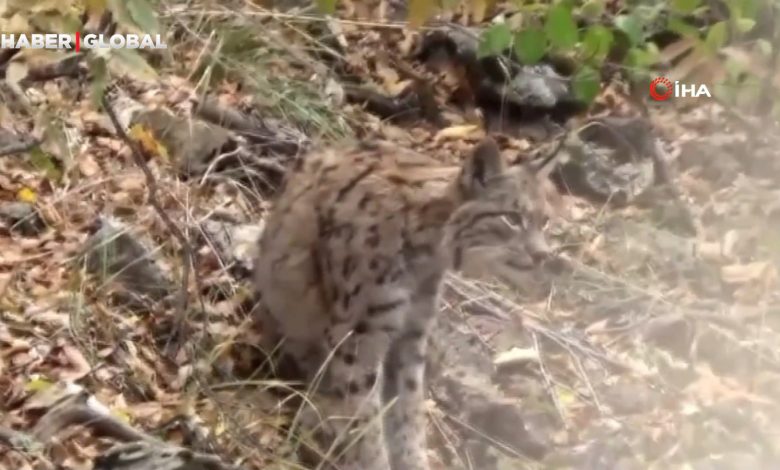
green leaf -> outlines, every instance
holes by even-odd
[[[653,52],[637,47],[633,47],[627,52],[625,60],[625,65],[636,72],[641,74],[647,72],[652,65],[656,62],[657,56]]]
[[[334,13],[336,9],[337,0],[314,0],[317,7],[322,13],[330,15]]]
[[[512,34],[510,28],[504,23],[500,23],[492,26],[483,32],[480,38],[480,42],[478,48],[478,55],[480,58],[486,56],[502,54],[511,44],[512,40]]]
[[[96,108],[100,108],[103,96],[108,85],[109,77],[108,70],[105,59],[101,57],[88,56],[89,69],[92,77],[91,84],[91,99],[93,104]]]
[[[772,55],[773,47],[780,47],[780,45],[773,46],[771,42],[766,39],[761,38],[757,39],[754,47],[757,52],[766,58],[768,58]]]
[[[736,28],[738,32],[743,33],[749,32],[756,25],[756,21],[752,19],[748,18],[738,18],[735,22]]]
[[[55,161],[55,157],[45,151],[39,147],[35,147],[29,151],[30,161],[37,170],[43,171],[48,179],[58,182],[62,176],[62,172],[60,171],[59,167]]]
[[[738,16],[742,18],[747,18],[758,19],[759,12],[761,11],[763,1],[759,0],[741,0],[741,15]]]
[[[543,30],[539,28],[528,28],[519,32],[515,35],[514,48],[516,54],[519,60],[525,64],[534,64],[543,58],[547,50],[547,39]]]
[[[746,64],[742,61],[731,58],[727,58],[724,64],[725,70],[726,68],[728,78],[735,80],[743,74],[746,70]]]
[[[586,58],[593,58],[600,62],[604,60],[609,53],[613,40],[613,34],[609,29],[601,25],[593,25],[587,29],[583,38],[583,52]]]
[[[573,90],[576,98],[586,103],[590,104],[598,94],[601,86],[601,80],[598,72],[593,68],[589,66],[583,66],[573,78]]]
[[[629,39],[632,45],[640,44],[643,39],[643,28],[638,18],[633,15],[620,15],[615,18],[615,26],[620,30],[624,32]]]
[[[152,81],[157,80],[158,76],[154,68],[149,65],[137,49],[110,49],[111,53],[109,57],[108,64],[110,70],[121,75],[127,75],[141,81]]]
[[[571,9],[562,4],[558,4],[550,8],[548,12],[545,28],[545,32],[549,41],[552,45],[561,49],[571,49],[578,43],[579,35],[576,24],[572,15]]]
[[[698,39],[700,36],[699,30],[685,21],[679,18],[674,17],[670,17],[667,23],[667,29],[672,32],[676,33],[684,37],[689,38],[694,38]]]
[[[580,9],[580,15],[587,19],[594,20],[599,19],[605,10],[605,4],[604,0],[587,0]]]
[[[679,13],[685,14],[692,13],[700,4],[702,0],[671,0],[671,6],[673,10]]]
[[[732,104],[736,101],[738,87],[734,86],[734,84],[720,83],[716,83],[711,90],[715,96],[727,103]]]
[[[127,3],[122,0],[107,0],[107,6],[112,15],[115,20],[120,26],[124,26],[133,25],[134,21],[130,13],[128,8]]]
[[[717,52],[725,45],[728,38],[728,27],[726,21],[720,21],[711,26],[708,31],[705,39],[705,43],[708,49],[712,52]]]
[[[636,17],[640,22],[640,24],[647,25],[655,23],[664,12],[668,10],[667,2],[656,2],[653,4],[641,4],[635,5],[632,11],[632,15]]]
[[[137,25],[147,34],[158,34],[160,31],[159,23],[154,9],[147,0],[126,0],[126,6],[130,16]]]
[[[746,18],[751,18],[756,19],[762,2],[761,0],[726,0],[724,3],[726,4],[729,10],[729,17],[733,19]]]

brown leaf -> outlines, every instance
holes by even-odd
[[[69,344],[63,344],[61,347],[61,351],[67,360],[67,362],[73,367],[63,370],[59,375],[61,380],[75,381],[80,379],[89,374],[92,368],[87,360],[83,355],[79,349]]]
[[[87,177],[91,177],[97,175],[100,171],[100,167],[94,158],[93,154],[84,154],[78,161],[78,165],[79,171],[83,176]]]
[[[777,276],[773,265],[768,262],[763,261],[759,262],[754,262],[746,264],[734,264],[721,267],[721,278],[725,283],[736,285],[759,281],[764,282],[771,281]]]

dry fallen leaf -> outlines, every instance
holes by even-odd
[[[721,279],[728,284],[744,284],[750,282],[770,280],[775,274],[773,265],[765,260],[744,264],[734,264],[721,267]]]
[[[61,352],[71,367],[70,369],[63,369],[59,375],[60,380],[73,381],[78,380],[89,374],[92,368],[87,360],[83,355],[80,350],[71,345],[66,343],[61,346]]]
[[[94,158],[92,154],[85,154],[78,159],[78,167],[81,174],[86,177],[91,177],[97,175],[100,171],[100,167]]]
[[[484,131],[477,125],[468,124],[466,125],[460,125],[448,127],[441,130],[434,136],[434,143],[438,144],[445,140],[462,139],[474,139],[482,137],[484,135]]]
[[[498,367],[522,363],[525,362],[538,362],[540,358],[538,352],[535,348],[520,348],[514,347],[507,351],[498,354],[494,356],[493,364]]]

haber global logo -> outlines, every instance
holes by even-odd
[[[0,34],[0,49],[24,49],[29,48],[38,49],[72,50],[79,52],[82,48],[87,49],[163,49],[167,47],[160,34],[151,35],[147,34],[115,34],[111,35],[97,34],[87,34],[82,36],[81,32],[77,32],[73,35],[69,34],[51,33],[11,34]]]
[[[703,96],[712,97],[706,85],[702,84],[697,86],[696,84],[682,84],[678,81],[673,82],[665,77],[656,77],[651,82],[649,86],[649,93],[652,98],[657,101],[665,101],[673,95],[676,97],[696,97]]]

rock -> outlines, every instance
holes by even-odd
[[[583,197],[599,204],[609,202],[620,206],[630,204],[655,184],[657,170],[652,153],[654,140],[652,129],[648,123],[640,119],[629,119],[608,117],[591,120],[576,134],[569,137],[561,150],[563,157],[559,170],[552,174],[559,187],[572,194]]]
[[[232,141],[230,132],[218,126],[197,119],[181,117],[162,109],[140,111],[134,116],[131,124],[140,124],[152,130],[154,134],[164,145],[176,163],[180,174],[185,177],[199,176],[206,172],[214,157],[224,148],[230,144],[235,147],[236,143]]]
[[[33,205],[23,202],[9,202],[0,204],[0,218],[8,223],[10,230],[18,232],[22,235],[32,237],[41,233],[46,227],[46,225]]]
[[[87,240],[83,253],[86,264],[87,271],[110,285],[119,288],[119,296],[133,307],[145,307],[148,300],[155,302],[162,299],[172,292],[172,285],[156,262],[151,251],[132,235],[130,230],[117,220],[106,217],[100,217],[100,230]]]

